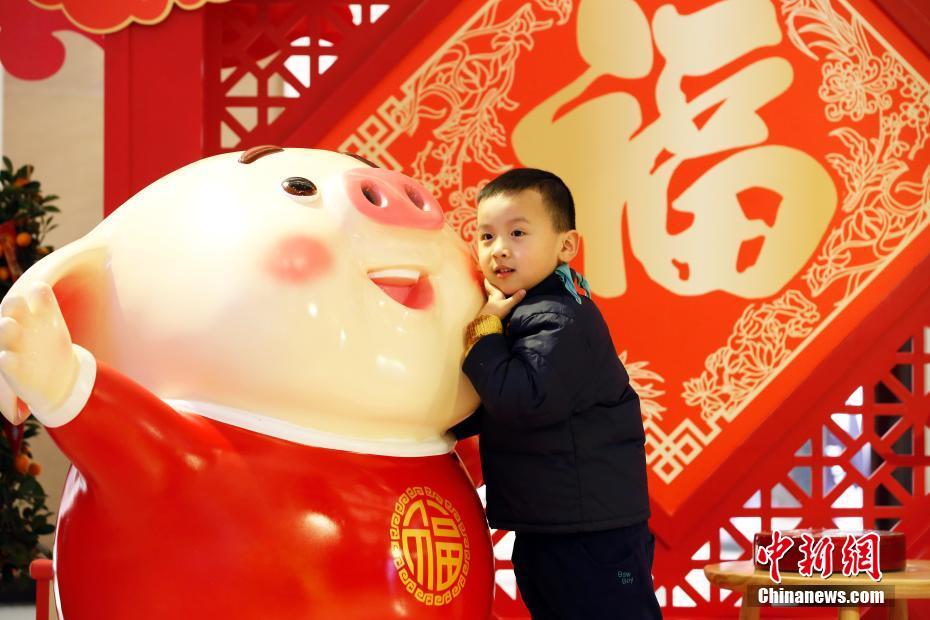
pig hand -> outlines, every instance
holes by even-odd
[[[3,415],[14,424],[22,423],[29,413],[19,413],[16,398],[21,399],[30,409],[41,413],[50,411],[65,400],[72,390],[77,379],[79,365],[65,321],[51,287],[45,283],[40,282],[31,286],[27,291],[8,295],[0,305],[0,372],[5,384],[0,387],[0,409]]]

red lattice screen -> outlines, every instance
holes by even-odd
[[[833,408],[817,412],[821,427],[812,434],[794,437],[793,452],[776,478],[763,482],[742,507],[710,528],[710,541],[690,557],[679,558],[688,571],[665,571],[657,580],[668,592],[680,588],[678,597],[673,595],[670,608],[683,613],[693,601],[701,613],[728,611],[739,597],[708,587],[699,570],[708,561],[751,559],[752,534],[760,529],[782,529],[794,527],[895,528],[907,517],[917,521],[906,529],[911,535],[910,556],[923,554],[913,539],[921,533],[917,516],[927,495],[927,470],[930,465],[927,384],[930,316],[914,317],[911,336],[897,346],[858,363],[859,386],[849,385],[850,397],[836,402]],[[885,367],[877,370],[875,364],[880,358]],[[668,552],[671,557],[679,556],[679,550]]]
[[[265,143],[290,144],[296,131],[310,118],[324,126],[327,118],[335,118],[352,103],[352,95],[363,92],[373,69],[398,59],[416,39],[400,35],[404,29],[414,27],[435,12],[425,0],[292,2],[273,2],[262,0],[235,0],[229,3],[207,6],[204,45],[204,152],[208,155]],[[312,136],[321,134],[327,127],[322,126],[316,131],[301,130],[300,146],[311,147]]]

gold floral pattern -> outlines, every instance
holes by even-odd
[[[909,163],[926,144],[930,111],[930,90],[928,83],[888,50],[877,56],[873,51],[862,20],[854,15],[848,19],[841,16],[827,0],[784,3],[790,39],[802,51],[817,59],[816,50],[822,51],[824,79],[819,92],[825,102],[827,118],[833,122],[862,120],[873,116],[877,136],[871,139],[855,126],[842,126],[830,133],[846,148],[846,153],[832,153],[827,158],[843,181],[845,188],[842,210],[847,214],[839,226],[832,230],[811,267],[802,277],[815,298],[827,292],[831,286],[843,284],[843,290],[835,305],[841,305],[858,292],[869,275],[882,267],[928,223],[930,208],[926,194],[929,167],[919,172],[921,180],[903,180],[906,175],[913,172]],[[820,36],[805,38],[805,33],[815,33]]]
[[[448,197],[449,209],[446,214],[446,221],[459,233],[463,240],[467,243],[474,253],[475,249],[474,245],[477,228],[476,219],[476,210],[475,206],[478,192],[490,179],[484,179],[475,185],[461,189],[452,190]]]
[[[842,220],[833,228],[801,278],[810,291],[789,290],[773,303],[747,307],[734,327],[726,345],[707,357],[703,374],[684,382],[682,396],[687,405],[699,408],[708,430],[702,434],[687,420],[656,443],[671,451],[679,466],[693,460],[693,454],[675,454],[682,442],[668,446],[671,437],[684,435],[697,442],[712,440],[719,431],[718,417],[729,421],[736,417],[763,383],[782,369],[821,323],[833,317],[823,309],[840,309],[861,291],[871,276],[886,265],[927,226],[930,215],[930,166],[915,172],[909,163],[926,144],[930,114],[930,90],[926,81],[903,62],[893,49],[876,56],[865,22],[845,3],[851,17],[840,16],[829,0],[782,0],[781,7],[790,42],[813,60],[822,61],[822,82],[818,91],[828,120],[835,123],[850,122],[830,132],[846,150],[827,155],[827,159],[843,182]],[[678,467],[667,468],[662,480],[671,481],[682,469]],[[871,121],[875,138],[862,133]],[[919,179],[904,180],[917,172]]]
[[[629,376],[631,386],[639,396],[643,420],[662,420],[662,412],[667,409],[658,402],[658,398],[665,394],[664,390],[658,388],[657,383],[664,382],[663,377],[653,370],[646,368],[648,361],[628,362],[627,357],[627,351],[623,350],[618,356],[621,362],[625,367]]]
[[[713,421],[721,417],[728,421],[736,417],[739,405],[753,394],[760,384],[783,365],[796,345],[810,335],[821,318],[817,306],[796,290],[789,290],[773,302],[747,306],[736,323],[725,347],[718,348],[705,360],[705,369],[700,376],[685,381],[682,396],[687,405],[699,408],[704,419]]]

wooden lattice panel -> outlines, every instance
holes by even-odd
[[[832,408],[816,412],[821,424],[812,434],[796,436],[779,474],[761,484],[738,509],[713,521],[713,526],[706,528],[707,540],[697,548],[665,549],[657,552],[656,583],[668,617],[733,616],[740,599],[738,594],[711,586],[703,576],[703,565],[723,561],[752,559],[752,534],[763,529],[786,529],[796,527],[819,527],[899,529],[908,520],[909,557],[924,557],[928,551],[917,543],[925,530],[926,504],[930,496],[930,431],[928,387],[930,380],[930,316],[917,317],[908,338],[890,351],[876,351],[856,366],[857,385],[849,385],[849,397]],[[834,614],[833,610],[779,610],[780,617]]]
[[[421,2],[417,0],[367,1],[274,2],[259,0],[235,0],[226,4],[208,7],[205,29],[204,138],[206,155],[235,150],[263,143],[285,144],[297,126],[314,114],[341,82],[349,78],[395,27]]]

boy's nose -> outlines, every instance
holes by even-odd
[[[362,168],[347,170],[343,175],[344,187],[352,205],[360,212],[372,219],[387,225],[421,229],[434,230],[442,228],[444,220],[442,212],[438,202],[428,190],[408,176],[398,172],[382,169],[371,169]]]

